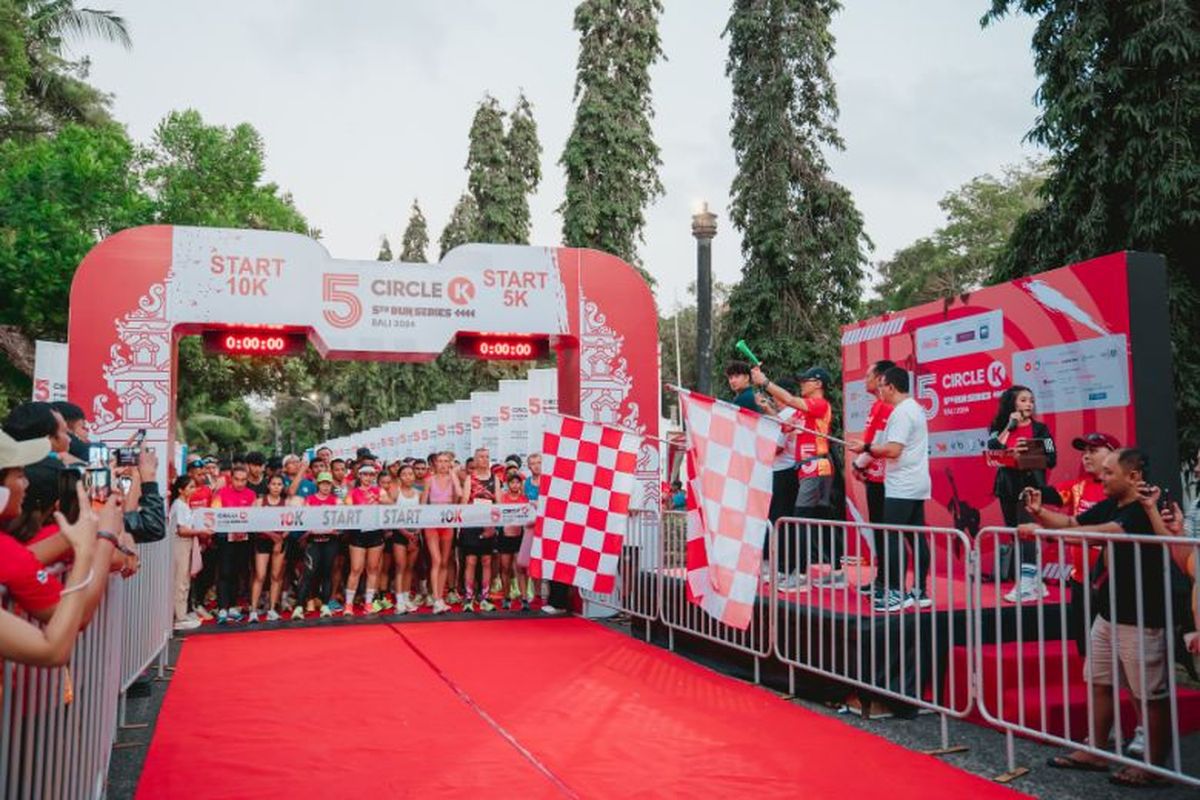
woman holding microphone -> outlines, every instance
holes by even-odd
[[[998,465],[993,491],[1000,503],[1005,526],[1015,528],[1019,523],[1031,521],[1023,508],[1022,493],[1029,488],[1040,490],[1046,486],[1047,471],[1056,465],[1056,451],[1051,433],[1046,424],[1035,418],[1035,401],[1031,388],[1014,384],[1001,395],[998,411],[990,427],[987,447],[991,460]],[[1020,540],[1018,583],[1005,597],[1005,601],[1021,603],[1034,602],[1048,594],[1037,568],[1037,539]],[[1022,463],[1025,457],[1039,451],[1045,454],[1044,465],[1028,466]],[[1006,554],[1002,551],[1002,571],[1008,572]]]

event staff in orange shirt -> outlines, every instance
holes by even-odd
[[[1073,440],[1074,448],[1082,452],[1082,467],[1085,474],[1077,479],[1060,483],[1053,487],[1053,493],[1048,489],[1042,491],[1043,503],[1062,506],[1062,513],[1075,517],[1106,499],[1100,475],[1105,459],[1110,453],[1120,448],[1120,441],[1110,434],[1094,432]],[[1086,656],[1090,620],[1084,620],[1084,592],[1090,581],[1090,571],[1096,560],[1096,553],[1092,552],[1085,557],[1083,545],[1067,545],[1066,559],[1070,572],[1067,581],[1070,591],[1068,611],[1068,626],[1080,656]],[[1057,557],[1043,554],[1043,563],[1057,563]]]
[[[832,407],[824,395],[833,378],[822,367],[812,367],[799,376],[800,396],[795,396],[771,381],[757,365],[750,373],[754,385],[763,386],[776,402],[796,409],[798,413],[794,423],[798,426],[796,458],[799,477],[796,503],[796,516],[805,518],[828,519],[831,513],[833,480],[833,465],[828,456],[829,442],[825,435],[829,433],[832,420]],[[841,540],[829,530],[829,541],[816,542],[805,527],[800,532],[799,544],[793,548],[786,542],[780,544],[780,571],[783,575],[779,588],[784,591],[797,589],[807,583],[806,573],[810,558],[810,549],[815,548],[812,558],[824,563],[839,564]]]

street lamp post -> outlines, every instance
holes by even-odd
[[[709,211],[707,202],[703,202],[701,210],[692,215],[692,233],[697,242],[697,391],[704,394],[711,394],[712,342],[712,241],[717,231],[716,221],[717,215]]]

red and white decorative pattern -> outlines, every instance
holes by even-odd
[[[536,579],[550,579],[602,594],[610,593],[613,589],[626,528],[635,475],[640,437],[634,433],[555,414],[547,415],[542,451],[543,461],[537,515],[530,554],[529,574]]]
[[[773,473],[773,463],[783,430],[778,420],[699,394],[679,389],[680,404],[686,424],[688,476],[687,596],[716,619],[744,631],[750,624],[759,586],[763,543],[767,530]]]

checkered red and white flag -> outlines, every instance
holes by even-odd
[[[782,431],[778,420],[696,393],[679,389],[680,405],[686,422],[688,478],[687,597],[719,621],[744,630],[750,625],[759,588],[763,542],[766,534],[772,488],[773,464]]]
[[[627,520],[631,494],[635,485],[635,473],[640,437],[636,434],[609,426],[548,413],[543,440],[543,470],[540,482],[538,509],[530,554],[529,574],[536,579],[550,579],[603,594],[613,591]]]

